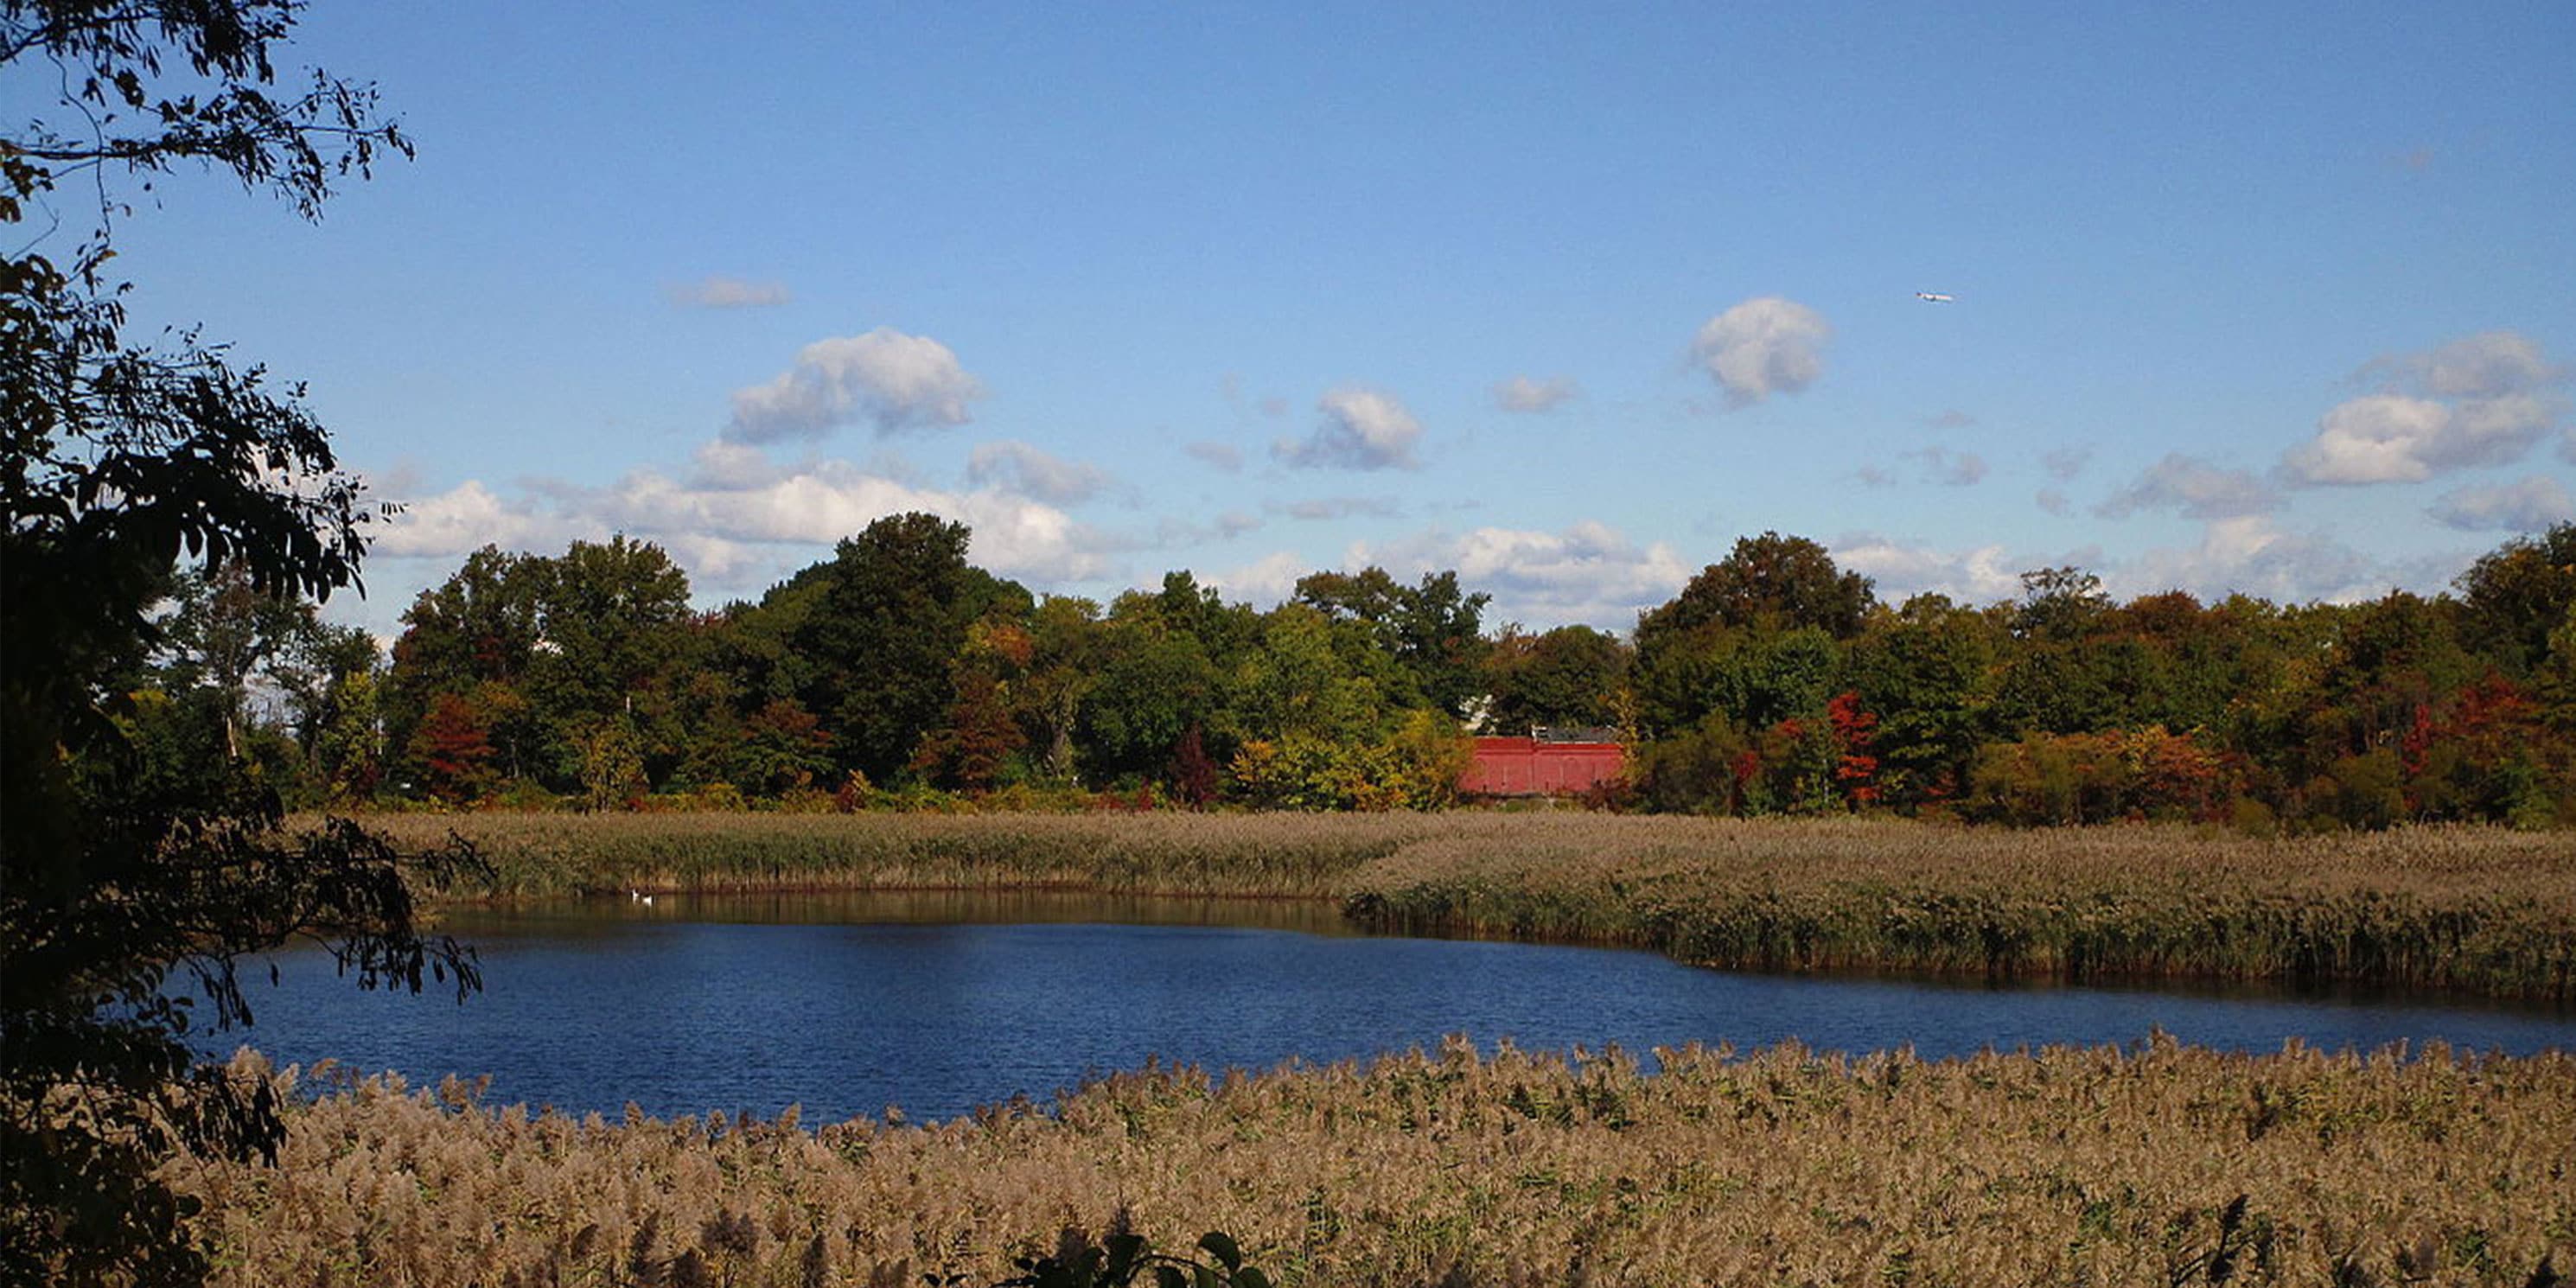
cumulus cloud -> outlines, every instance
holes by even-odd
[[[388,557],[460,557],[490,543],[507,549],[549,543],[560,528],[491,492],[480,480],[469,480],[444,493],[423,497],[397,499],[403,510],[379,526],[370,551]]]
[[[996,487],[1041,501],[1061,505],[1079,503],[1096,495],[1113,482],[1108,474],[1091,464],[1063,460],[1025,442],[1005,440],[977,445],[970,454],[966,478],[975,485]]]
[[[804,347],[792,367],[766,383],[737,390],[733,396],[733,419],[724,436],[736,442],[767,443],[792,438],[816,438],[840,426],[868,420],[881,433],[919,427],[959,425],[971,418],[966,404],[983,395],[981,383],[963,369],[954,353],[938,341],[881,327],[858,336],[827,338]]]
[[[1194,441],[1183,445],[1184,454],[1220,470],[1231,472],[1240,471],[1244,459],[1240,450],[1228,444],[1212,441]]]
[[[1633,625],[1638,612],[1664,602],[1677,593],[1694,571],[1668,543],[1640,544],[1599,521],[1583,521],[1557,533],[1483,526],[1460,534],[1430,532],[1388,543],[1354,543],[1347,555],[1348,567],[1376,564],[1403,575],[1446,569],[1458,570],[1462,584],[1494,595],[1489,618],[1542,626],[1573,623],[1623,630]]]
[[[695,283],[676,284],[666,288],[665,295],[670,302],[683,307],[722,309],[773,307],[789,303],[792,297],[787,287],[779,283],[754,281],[720,275],[711,275]]]
[[[1693,355],[1725,392],[1730,406],[1741,407],[1756,403],[1774,393],[1797,393],[1821,377],[1823,351],[1832,329],[1817,311],[1781,297],[1757,297],[1738,304],[1704,323],[1693,342]]]
[[[2239,592],[2286,604],[2313,602],[2352,602],[2382,596],[2400,580],[2371,558],[2324,534],[2286,532],[2265,515],[2246,515],[2210,521],[2196,547],[2153,550],[2105,573],[2105,586],[2122,599],[2180,588],[2208,601]]]
[[[1419,467],[1412,450],[1423,429],[1401,402],[1387,393],[1362,387],[1345,387],[1326,394],[1317,404],[1322,419],[1313,433],[1303,440],[1280,439],[1274,446],[1272,455],[1283,463],[1298,468],[1331,467],[1364,470]]]
[[[2227,470],[2175,452],[2143,472],[2139,478],[2094,508],[2097,516],[2121,520],[2143,510],[2175,510],[2192,519],[2226,519],[2273,512],[2281,505],[2278,493],[2255,474],[2239,470]]]
[[[1929,545],[1910,545],[1872,532],[1845,536],[1829,544],[1836,566],[1871,577],[1881,598],[1896,603],[1917,594],[1938,593],[1965,604],[1982,604],[2015,597],[2020,593],[2019,573],[2028,565],[2009,559],[2003,545],[1989,545],[1961,551],[1946,551]]]
[[[1295,583],[1314,569],[1295,552],[1280,551],[1238,568],[1201,574],[1198,580],[1218,590],[1227,598],[1266,608],[1284,601],[1293,594]]]
[[[1516,375],[1493,386],[1493,396],[1498,406],[1505,411],[1521,413],[1539,413],[1548,411],[1578,396],[1579,388],[1570,378],[1559,376],[1538,380],[1526,375]]]
[[[1001,575],[1041,581],[1080,581],[1112,575],[1128,542],[1074,520],[1055,505],[997,489],[960,493],[918,486],[841,461],[814,461],[791,468],[754,470],[729,447],[700,453],[691,469],[677,474],[640,469],[602,487],[540,482],[506,498],[476,480],[414,503],[391,523],[375,548],[386,556],[454,559],[486,544],[551,553],[576,538],[598,540],[619,532],[660,544],[681,564],[700,593],[745,593],[828,553],[833,543],[890,514],[919,510],[963,522],[973,528],[972,558]]]
[[[2473,531],[2496,530],[2529,532],[2576,520],[2576,503],[2562,485],[2547,476],[2531,476],[2514,483],[2482,487],[2463,487],[2442,495],[2428,511],[2438,521],[2452,528]]]
[[[2360,375],[2380,382],[2379,390],[2339,403],[2321,418],[2315,438],[2285,453],[2281,466],[2286,477],[2307,486],[2419,482],[2452,470],[2516,462],[2562,418],[2567,402],[2557,389],[2567,382],[2567,369],[2546,362],[2536,342],[2512,332],[2490,332],[2450,342],[2422,353],[2382,357],[2365,366]]]

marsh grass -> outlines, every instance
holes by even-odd
[[[1723,1050],[1665,1051],[1653,1077],[1622,1056],[1491,1055],[1455,1039],[1437,1052],[1250,1076],[1158,1068],[1106,1078],[1043,1108],[1022,1103],[931,1126],[708,1118],[603,1120],[487,1107],[455,1083],[435,1094],[372,1078],[298,1105],[280,1167],[185,1161],[176,1181],[206,1202],[196,1227],[228,1284],[554,1285],[668,1282],[672,1269],[735,1285],[993,1283],[1068,1227],[1099,1231],[1122,1219],[1163,1247],[1221,1228],[1284,1282],[1315,1284],[2157,1283],[2526,1284],[2576,1249],[2576,1059],[2477,1057],[2434,1046],[2418,1053],[2225,1055],[2164,1042],[1923,1061],[1903,1052],[1849,1059],[1785,1045],[1738,1058]]]
[[[1070,887],[1119,892],[1341,899],[1357,921],[1379,929],[1645,946],[1694,964],[1762,970],[1885,969],[2070,980],[2200,978],[2360,984],[2576,1001],[2576,848],[2565,835],[2447,826],[2269,841],[2169,825],[2002,831],[1863,820],[1733,820],[1546,812],[1353,815],[1159,813],[1130,815],[396,815],[368,820],[410,841],[435,842],[452,827],[476,842],[495,868],[491,881],[450,895],[511,898],[589,891]]]

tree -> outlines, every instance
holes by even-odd
[[[2012,614],[2012,633],[2018,638],[2068,642],[2086,634],[2113,606],[2097,575],[2072,565],[2038,569],[2020,574],[2024,595]]]
[[[1615,724],[1619,718],[1618,695],[1628,673],[1628,652],[1616,637],[1584,625],[1567,625],[1533,636],[1508,628],[1493,643],[1486,667],[1491,702],[1485,716],[1486,729],[1516,734],[1538,725],[1602,726]]]
[[[1491,596],[1461,591],[1455,570],[1425,574],[1417,586],[1403,586],[1381,568],[1371,566],[1354,575],[1319,571],[1296,582],[1296,599],[1335,619],[1363,623],[1379,649],[1394,661],[1421,699],[1457,719],[1480,690],[1478,671],[1486,645],[1481,632],[1481,613]]]
[[[415,732],[441,695],[475,696],[487,708],[525,709],[525,700],[500,705],[489,700],[496,689],[519,694],[530,679],[541,645],[542,590],[547,577],[541,560],[488,545],[474,552],[439,586],[422,590],[402,616],[406,629],[395,642],[385,699],[388,739],[396,748],[411,748]],[[533,771],[540,759],[537,730],[527,721],[490,729],[501,772],[513,778]]]
[[[2501,662],[2509,674],[2522,675],[2548,657],[2550,636],[2576,602],[2576,522],[2562,522],[2537,535],[2517,538],[2475,561],[2456,581],[2464,607],[2464,636],[2472,646]]]
[[[909,765],[922,735],[939,723],[955,695],[951,669],[972,623],[994,609],[1025,617],[1031,602],[1026,590],[973,567],[966,558],[971,534],[966,525],[915,512],[878,518],[858,535],[840,542],[823,578],[825,587],[792,641],[814,667],[803,700],[837,730],[840,761],[877,782],[888,781]]]
[[[1657,635],[1688,632],[1711,623],[1766,632],[1812,626],[1842,640],[1857,635],[1875,598],[1871,578],[1839,570],[1825,548],[1810,539],[1769,532],[1739,539],[1725,560],[1705,567],[1675,599],[1640,616],[1636,639],[1642,649]]]
[[[26,81],[58,85],[68,131],[38,119],[0,142],[0,223],[10,227],[0,265],[0,655],[0,990],[0,1282],[177,1284],[202,1277],[180,1199],[154,1171],[176,1148],[272,1155],[283,1128],[270,1091],[195,1065],[184,1037],[193,1025],[246,1023],[251,1015],[234,963],[296,934],[324,938],[365,985],[475,984],[471,955],[416,928],[402,855],[345,821],[290,836],[277,795],[240,774],[147,780],[118,723],[133,709],[109,676],[163,640],[151,611],[182,555],[214,579],[237,575],[257,594],[321,598],[355,584],[367,519],[357,479],[338,470],[324,430],[287,391],[189,334],[166,350],[126,342],[122,285],[101,280],[120,206],[104,196],[92,233],[57,257],[53,234],[18,224],[86,225],[49,205],[68,176],[104,195],[111,179],[200,164],[315,213],[334,179],[408,143],[375,113],[373,91],[317,73],[308,92],[273,98],[272,52],[295,18],[285,0],[132,7],[99,0],[0,0],[0,65]]]

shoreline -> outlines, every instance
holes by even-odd
[[[1537,813],[1457,813],[1418,815],[386,815],[360,818],[410,846],[432,845],[451,830],[475,843],[494,867],[486,884],[426,893],[431,900],[497,904],[550,895],[633,890],[746,894],[883,890],[1050,890],[1231,900],[1338,900],[1361,929],[1653,950],[1686,964],[1778,973],[1857,969],[2011,981],[2251,980],[2560,1003],[2576,1001],[2576,853],[2563,835],[2447,827],[2293,840],[2255,840],[2166,825],[2001,833],[1881,820],[1756,821]]]

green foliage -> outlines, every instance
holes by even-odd
[[[1483,691],[1478,672],[1487,646],[1480,629],[1481,613],[1491,596],[1461,591],[1455,571],[1425,574],[1417,586],[1403,586],[1382,569],[1371,565],[1356,574],[1316,572],[1297,581],[1296,600],[1334,618],[1364,625],[1376,650],[1392,660],[1403,678],[1405,700],[1425,702],[1455,718],[1465,715],[1469,703]]]
[[[2518,675],[2539,664],[2551,653],[2551,635],[2576,607],[2576,522],[2562,522],[2535,536],[2514,538],[2478,560],[2455,582],[2461,593],[2465,635],[2483,651],[2497,658],[2510,674]]]
[[[1444,715],[1417,709],[1390,737],[1358,743],[1294,731],[1277,740],[1247,739],[1228,769],[1242,801],[1262,809],[1387,811],[1440,809],[1457,801],[1457,787],[1472,757],[1471,744]]]
[[[1535,726],[1613,726],[1622,722],[1621,693],[1627,679],[1629,651],[1616,636],[1585,626],[1571,625],[1532,636],[1509,626],[1493,642],[1487,655],[1485,687],[1491,699],[1485,715],[1486,728],[1517,733]]]
[[[1636,634],[1641,649],[1659,635],[1691,631],[1710,624],[1765,631],[1814,628],[1840,640],[1857,634],[1874,600],[1873,582],[1862,574],[1841,572],[1821,545],[1807,538],[1768,533],[1738,539],[1727,558],[1695,575],[1675,600],[1641,615]]]
[[[878,781],[890,781],[908,766],[923,735],[935,727],[955,696],[950,664],[965,644],[969,625],[996,608],[1024,616],[1029,606],[1027,592],[971,566],[967,560],[967,527],[918,512],[877,519],[856,537],[844,539],[821,577],[824,590],[790,642],[812,665],[802,698],[809,709],[825,716],[835,729],[838,762]]]
[[[0,142],[0,221],[12,249],[0,262],[0,656],[0,947],[0,1282],[187,1284],[205,1269],[160,1166],[182,1149],[239,1159],[273,1153],[282,1127],[271,1090],[192,1066],[186,1034],[251,1019],[234,964],[295,934],[326,940],[366,987],[477,982],[470,954],[416,930],[404,855],[345,821],[292,833],[245,713],[245,687],[310,619],[300,603],[354,585],[369,512],[298,396],[188,332],[166,349],[126,342],[123,285],[101,280],[120,203],[107,195],[115,178],[196,163],[315,211],[333,179],[409,144],[374,116],[372,91],[319,75],[300,96],[272,97],[270,49],[292,26],[294,6],[257,0],[140,8],[76,0],[0,6],[0,59],[15,78],[58,87],[57,104],[82,130],[60,135],[37,120]],[[58,262],[51,243],[65,216],[51,203],[97,193],[97,231]],[[175,583],[181,604],[174,621],[153,612]],[[131,683],[158,664],[157,687]]]

